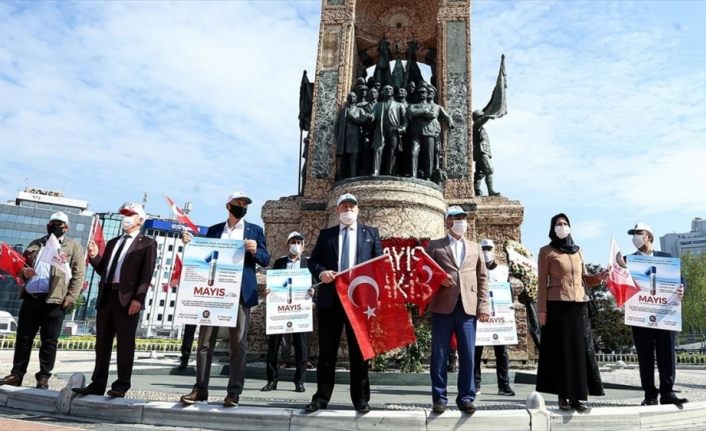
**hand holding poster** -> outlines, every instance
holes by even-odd
[[[269,291],[266,302],[266,335],[289,333],[311,332],[313,328],[313,303],[310,291],[312,285],[310,272],[306,269],[292,269],[288,270],[267,270],[267,287]]]
[[[189,324],[232,327],[236,326],[245,252],[243,240],[236,240],[196,237],[185,248],[175,314],[175,325]]]
[[[633,326],[645,327],[675,331],[681,331],[682,324],[681,313],[681,300],[676,291],[681,286],[680,267],[680,262],[679,258],[639,255],[627,255],[627,263],[630,274],[641,290],[625,302],[625,324]]]
[[[510,283],[506,281],[497,281],[489,283],[490,313],[490,319],[486,322],[477,321],[476,334],[476,346],[493,345],[513,345],[518,343],[514,308],[510,308],[513,303]]]

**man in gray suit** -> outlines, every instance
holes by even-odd
[[[460,410],[472,414],[475,410],[474,402],[476,395],[473,374],[476,325],[476,320],[487,321],[489,316],[488,279],[487,271],[480,245],[465,238],[467,230],[467,214],[460,206],[452,206],[447,209],[446,226],[449,230],[447,237],[430,241],[426,251],[447,273],[447,277],[433,297],[430,306],[432,314],[432,352],[430,373],[432,382],[433,412],[444,413],[447,402],[447,364],[452,333],[457,334],[459,363],[457,406]]]
[[[397,171],[396,154],[402,151],[402,135],[404,134],[407,124],[406,112],[404,106],[393,99],[393,95],[394,91],[392,86],[386,85],[383,89],[382,96],[382,100],[375,105],[374,111],[372,148],[373,150],[373,170],[371,174],[375,176],[381,173],[384,175],[396,175]]]

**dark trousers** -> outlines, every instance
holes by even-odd
[[[13,367],[11,373],[23,378],[27,371],[35,336],[39,330],[41,342],[39,352],[40,371],[36,373],[36,377],[50,377],[55,362],[58,340],[60,334],[65,313],[60,304],[46,304],[46,296],[42,295],[36,298],[28,296],[24,299],[20,309],[13,362]]]
[[[184,327],[182,342],[181,347],[181,359],[188,361],[189,357],[190,357],[196,329],[197,325],[186,324]]]
[[[497,384],[499,389],[503,389],[509,387],[509,358],[506,347],[505,345],[493,345],[495,355]],[[476,391],[480,389],[481,385],[481,362],[484,346],[476,346],[475,350],[474,371],[474,375]]]
[[[353,330],[337,297],[332,307],[324,310],[318,310],[319,350],[319,355],[317,367],[317,391],[311,400],[328,404],[332,394],[335,382],[335,369],[342,330],[345,328],[349,351],[350,373],[350,396],[354,407],[370,402],[370,385],[368,375],[369,362],[364,361]]]
[[[131,377],[134,360],[136,331],[139,320],[139,313],[128,315],[128,308],[121,305],[118,290],[109,290],[103,298],[102,303],[97,310],[96,325],[97,330],[95,347],[96,353],[95,367],[92,377],[92,385],[99,390],[105,390],[107,384],[113,341],[117,336],[117,380],[112,383],[112,389],[117,391],[126,392],[131,386]]]
[[[397,160],[396,158],[401,138],[396,130],[387,130],[385,133],[385,143],[383,153],[382,168],[381,174],[386,175],[398,175]]]
[[[656,398],[658,394],[666,397],[672,393],[675,380],[676,360],[675,346],[676,332],[656,329],[632,326],[634,342],[638,356],[641,384],[647,398]],[[659,389],[655,387],[654,376],[654,370],[655,356],[659,375]]]
[[[307,337],[307,333],[292,333],[291,335],[295,353],[295,368],[294,383],[303,383],[303,379],[305,374],[308,355]],[[283,340],[283,334],[268,335],[267,368],[267,377],[268,381],[278,381],[278,355],[279,347]]]
[[[418,166],[419,164],[419,170],[422,171],[421,179],[427,179],[431,178],[433,171],[434,161],[435,137],[431,136],[424,136],[420,138],[420,148]]]
[[[244,389],[247,349],[248,351],[247,334],[250,317],[250,308],[239,304],[237,320],[237,326],[229,328],[230,346],[230,375],[227,389],[228,395],[240,395]],[[219,327],[211,326],[201,326],[199,333],[197,352],[197,363],[196,367],[197,379],[193,389],[207,393],[210,377],[210,373],[214,349],[216,344]]]

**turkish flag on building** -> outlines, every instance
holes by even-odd
[[[25,260],[23,256],[4,242],[0,244],[0,269],[15,278],[19,276],[20,271],[25,267]]]
[[[407,289],[407,302],[415,305],[418,307],[420,314],[423,314],[433,295],[441,286],[442,281],[447,277],[447,273],[423,250],[417,250],[413,257],[414,263],[412,278]]]
[[[631,276],[628,269],[624,258],[621,253],[617,243],[614,238],[611,238],[611,243],[609,255],[609,263],[608,268],[609,274],[607,282],[607,287],[615,299],[617,307],[621,307],[628,299],[640,291],[640,289]]]
[[[178,207],[176,205],[165,193],[164,196],[168,203],[172,211],[175,215],[179,223],[192,232],[198,235],[199,230],[193,221]]]
[[[169,287],[176,287],[179,285],[182,269],[182,262],[179,255],[177,255],[174,265],[173,265],[169,283],[163,283],[163,292],[167,292]]]
[[[364,359],[368,360],[375,356],[411,343],[416,340],[412,323],[402,292],[398,290],[390,256],[382,255],[354,267],[336,276],[336,288],[344,309],[353,329]]]
[[[97,244],[98,250],[98,255],[103,256],[105,249],[106,243],[103,232],[99,217],[95,217],[93,225],[94,225],[93,230],[91,234],[91,240]],[[86,263],[89,264],[89,259],[87,254],[86,259]]]

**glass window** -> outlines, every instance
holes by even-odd
[[[170,306],[172,309],[175,305],[175,302],[176,301],[172,300],[170,302]]]
[[[169,245],[168,247],[168,251],[171,251],[169,252],[173,251],[173,245]]]
[[[171,291],[172,293],[176,293],[176,289],[177,289],[176,287],[172,287]]]
[[[157,321],[162,321],[163,316],[162,314],[158,314],[157,319]]]
[[[170,323],[173,319],[173,315],[168,315],[168,320]]]
[[[161,307],[163,307],[165,303],[165,300],[160,300],[159,305]]]
[[[183,250],[183,246],[179,246],[178,248],[178,252],[181,253]]]

